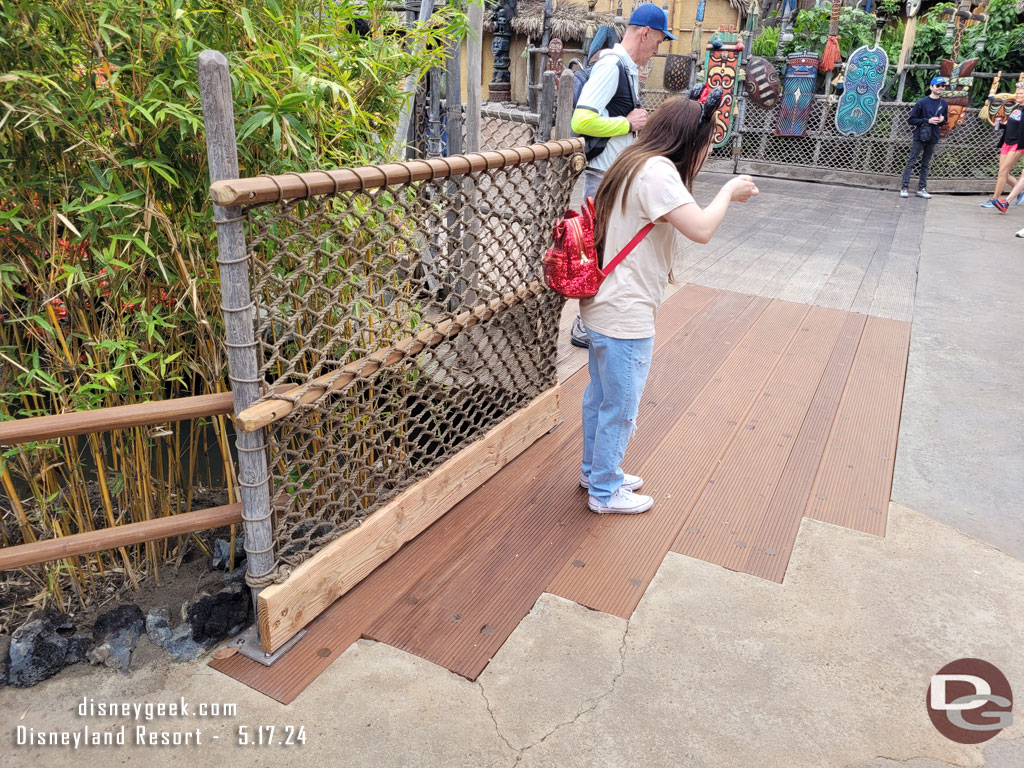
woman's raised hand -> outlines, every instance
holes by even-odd
[[[723,186],[723,190],[727,190],[730,196],[730,202],[746,202],[753,196],[759,194],[759,190],[755,184],[752,177],[748,175],[741,175],[731,179]]]

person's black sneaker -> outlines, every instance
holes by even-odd
[[[582,322],[581,318],[578,314],[572,324],[570,336],[571,345],[582,348],[589,348],[590,344],[590,338]]]

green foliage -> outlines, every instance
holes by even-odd
[[[196,61],[206,48],[223,51],[230,62],[242,176],[382,162],[404,101],[403,80],[443,64],[446,43],[465,34],[465,18],[453,3],[442,7],[427,25],[410,28],[380,0],[130,0],[3,0],[0,13],[0,420],[220,391],[227,387],[219,314],[219,289]],[[93,529],[95,520],[110,525],[188,510],[196,484],[212,464],[232,494],[234,482],[225,419],[212,421],[217,443],[212,453],[204,429],[139,429],[109,433],[109,443],[74,438],[17,446],[3,456],[4,497],[27,491],[28,519],[15,521],[1,505],[0,545]],[[130,578],[145,558],[155,569],[166,544],[153,544],[129,554],[94,558],[99,568],[121,565]],[[104,498],[104,514],[97,518],[94,492],[102,464],[114,499]],[[353,18],[368,19],[372,32],[364,38],[353,31]],[[74,574],[78,595],[88,590],[89,569]]]
[[[889,17],[899,17],[902,3],[898,0],[880,0],[877,4],[877,10],[880,16]]]
[[[978,57],[977,71],[1018,73],[1024,69],[1024,27],[1016,10],[1016,0],[992,0],[988,8],[989,20],[986,31],[983,23],[975,23],[964,29],[959,60]],[[910,63],[938,65],[941,60],[950,58],[954,40],[945,38],[949,19],[948,11],[954,7],[950,2],[935,6],[919,21]],[[933,71],[914,71],[908,76],[905,100],[915,100],[926,95],[928,81],[937,73]],[[972,88],[971,104],[977,107],[983,105],[991,80],[977,80]],[[982,52],[976,49],[982,33],[986,36]],[[1012,91],[1012,85],[1008,84],[1001,90]]]
[[[776,53],[780,31],[779,27],[764,27],[752,44],[752,55],[767,57],[774,57]]]
[[[206,192],[208,175],[196,71],[197,55],[206,47],[226,52],[232,71],[241,174],[248,175],[381,162],[403,101],[403,78],[443,62],[445,40],[464,33],[463,14],[447,5],[427,27],[397,34],[403,23],[378,0],[259,0],[63,0],[45,5],[29,0],[9,0],[0,7],[0,99],[5,104],[0,126],[0,264],[0,351],[21,367],[3,366],[0,375],[0,411],[9,417],[163,397],[182,388],[200,394],[223,384],[223,366],[217,344],[217,277],[213,264],[215,239]],[[374,33],[363,38],[350,29],[353,17],[369,18]]]
[[[785,46],[786,54],[806,50],[821,53],[824,49],[827,41],[831,14],[830,7],[825,6],[802,10],[798,13],[793,27],[794,40]],[[875,17],[858,9],[844,7],[841,11],[839,23],[839,41],[841,54],[844,60],[859,46],[873,44],[875,37]]]

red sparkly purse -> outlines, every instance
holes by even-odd
[[[653,222],[645,226],[616,256],[605,269],[601,270],[594,242],[594,206],[592,198],[588,198],[581,213],[570,209],[556,225],[553,234],[554,245],[546,251],[543,268],[546,281],[550,288],[567,298],[587,298],[596,295],[602,282],[611,272],[646,236],[654,226]]]

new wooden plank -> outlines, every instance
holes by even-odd
[[[638,427],[622,465],[634,472],[640,471],[647,456],[658,448],[690,404],[745,336],[770,303],[770,300],[723,292],[720,299],[707,306],[692,325],[659,350],[654,358],[638,421]],[[678,529],[674,508],[659,503],[646,514],[629,520],[621,516],[601,517],[572,557],[567,560],[547,586],[546,591],[591,607],[602,605],[604,582],[595,578],[614,563],[639,563],[646,557],[659,563]],[[642,529],[647,535],[638,538],[632,530],[624,536],[622,527]],[[631,592],[643,592],[638,583],[629,583],[630,576],[626,579]],[[649,485],[656,480],[643,475]]]
[[[869,316],[805,512],[808,517],[882,536],[885,532],[910,336],[910,323]]]
[[[327,545],[299,566],[284,583],[271,585],[260,592],[257,606],[261,642],[268,653],[276,650],[333,602],[432,523],[481,485],[558,423],[560,386],[556,385],[536,398],[527,406],[488,431],[484,437],[463,449],[429,476],[410,487],[369,517],[363,523]]]
[[[563,564],[596,519],[586,506],[586,493],[576,484],[582,441],[579,409],[588,375],[582,370],[566,386],[561,443],[552,442],[530,462],[523,459],[460,505],[475,508],[478,517],[487,518],[474,536],[453,538],[437,543],[436,565],[424,573],[367,631],[367,636],[413,653],[474,679],[533,605],[556,570]],[[702,309],[708,289],[687,288],[667,303],[658,317],[657,350],[673,340],[672,329],[681,327],[679,334],[688,333],[695,322],[686,322]]]
[[[561,570],[557,593],[598,610],[629,618],[677,534],[683,522],[734,435],[757,392],[774,367],[809,308],[781,302],[771,302],[686,408],[681,409],[661,442],[647,453],[637,470],[645,479],[645,492],[654,497],[656,506],[642,516],[602,516],[598,525],[605,530],[599,534],[595,529],[573,559],[583,564]]]
[[[407,580],[416,578],[431,562],[413,547],[415,541],[405,547],[307,625],[306,634],[278,661],[269,667],[238,654],[222,659],[211,659],[211,667],[284,704],[289,704],[355,641],[359,639],[370,622],[390,606]],[[441,530],[449,524],[446,516],[428,530]]]
[[[749,556],[742,570],[747,573],[781,583],[785,574],[819,464],[862,333],[866,316],[861,314],[847,314],[844,324],[796,438],[791,452],[760,527],[749,548]]]
[[[739,571],[746,562],[752,541],[764,518],[787,461],[796,443],[794,439],[803,421],[845,320],[845,314],[836,310],[814,307],[807,314],[776,369],[758,394],[751,409],[686,521],[687,530],[674,545],[675,551]]]
[[[503,515],[503,494],[497,494],[484,501],[490,514],[482,514],[473,494],[456,506],[335,602],[306,627],[307,633],[275,666],[267,667],[239,655],[211,662],[212,667],[283,703],[289,703],[311,683],[383,613],[404,597],[407,590],[440,562],[448,562],[457,571],[461,552],[472,548],[486,533],[486,528]],[[579,404],[588,379],[586,372],[581,371],[562,385],[562,412],[568,422],[536,442],[505,468],[509,477],[524,477],[528,483],[543,469],[553,455],[564,455],[578,462],[579,442],[573,450],[567,450],[574,439],[579,440]],[[687,325],[719,292],[709,288],[687,285],[663,305],[659,314],[657,344],[669,341],[674,331]],[[575,491],[575,480],[564,485],[563,492]],[[490,487],[488,482],[477,493]]]
[[[242,522],[242,504],[232,504],[223,506],[178,514],[40,541],[0,549],[0,571],[13,569],[44,562],[176,536],[188,533],[218,528]]]

